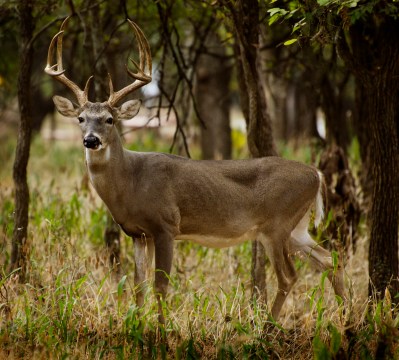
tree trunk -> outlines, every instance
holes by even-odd
[[[218,37],[215,28],[208,33],[206,41],[207,52],[201,55],[197,68],[196,98],[198,111],[205,126],[201,126],[201,146],[203,159],[231,159],[231,135],[229,109],[229,95],[230,91],[229,86],[231,74],[231,69],[225,58],[226,53],[225,48]]]
[[[237,46],[236,47],[239,64],[238,68],[239,74],[239,84],[241,103],[247,124],[247,130],[248,146],[253,157],[272,156],[277,155],[272,132],[271,120],[267,110],[266,98],[260,74],[258,72],[258,52],[257,48],[259,44],[259,6],[257,0],[248,0],[250,1],[239,0],[236,4],[237,11],[235,11],[234,22],[236,32]]]
[[[119,273],[120,267],[120,233],[121,233],[119,225],[115,223],[115,222],[109,212],[107,214],[107,219],[106,228],[104,234],[104,238],[109,254],[109,261],[111,266]]]
[[[348,125],[348,118],[347,114],[348,108],[345,103],[345,95],[344,88],[346,84],[342,84],[342,86],[338,86],[331,81],[328,77],[328,72],[320,83],[321,101],[321,105],[325,115],[326,129],[326,141],[328,145],[336,144],[346,152],[347,148],[350,143],[350,128]]]
[[[272,125],[275,139],[283,140],[285,136],[287,122],[289,98],[288,94],[289,82],[286,75],[287,69],[286,63],[282,60],[288,56],[286,47],[277,46],[273,45],[280,42],[280,36],[285,31],[278,26],[269,26],[260,24],[260,50],[258,54],[261,72],[260,77],[263,82],[264,91],[265,89],[266,102],[268,106],[268,112],[272,120]]]
[[[108,96],[108,85],[107,68],[106,60],[105,56],[101,56],[102,50],[104,46],[103,28],[102,27],[103,22],[100,11],[100,5],[93,6],[93,0],[88,0],[88,7],[90,7],[89,15],[87,18],[86,28],[88,53],[89,55],[89,63],[93,65],[93,70],[95,78],[94,87],[94,98],[98,101],[105,101]],[[116,271],[119,271],[120,259],[120,229],[113,219],[110,213],[107,211],[107,217],[106,228],[104,232],[104,240],[108,250],[110,265],[115,268]]]
[[[389,287],[393,297],[399,292],[398,275],[398,230],[399,198],[399,165],[397,129],[397,122],[399,114],[399,98],[390,94],[398,94],[398,85],[391,83],[397,80],[390,79],[386,81],[373,78],[375,89],[369,89],[363,105],[367,107],[370,124],[372,149],[371,156],[371,167],[373,182],[373,203],[370,216],[371,224],[369,256],[369,272],[371,283],[369,289],[370,296],[374,293],[374,286],[380,298],[384,297],[385,289]],[[398,60],[399,50],[394,57]],[[399,42],[395,45],[399,47]]]
[[[350,66],[355,75],[356,81],[357,99],[361,94],[361,101],[357,102],[359,112],[362,116],[363,128],[365,132],[359,139],[368,140],[368,144],[361,145],[370,146],[368,176],[372,177],[372,206],[370,214],[369,274],[370,278],[369,294],[382,298],[387,287],[390,291],[393,298],[399,292],[398,233],[399,209],[399,148],[398,144],[399,104],[399,83],[396,78],[399,71],[399,21],[388,17],[381,18],[374,16],[363,21],[359,21],[352,26],[349,32],[351,42],[352,52],[341,37],[341,52],[345,60]]]
[[[292,138],[297,139],[304,137],[316,137],[317,132],[316,125],[316,118],[318,102],[318,97],[314,88],[309,80],[309,76],[307,72],[301,73],[301,78],[293,83],[294,89],[294,93],[295,105],[292,124],[293,123],[288,139]]]
[[[258,72],[258,52],[257,48],[259,44],[259,5],[257,0],[239,0],[234,5],[229,2],[225,2],[233,16],[236,40],[236,55],[238,62],[238,75],[241,104],[247,124],[247,139],[250,152],[253,157],[271,156],[275,156],[277,152],[274,144],[271,123],[267,110],[265,93],[262,84],[260,75]],[[253,284],[253,295],[260,298],[262,300],[266,300],[266,284],[265,265],[266,261],[264,248],[260,242],[254,241],[252,246],[252,267],[251,271]]]
[[[29,159],[31,136],[31,101],[30,97],[31,85],[31,73],[33,57],[33,49],[31,43],[34,27],[33,16],[32,18],[33,0],[20,0],[18,4],[18,8],[20,19],[21,42],[20,69],[18,79],[18,98],[20,114],[20,119],[15,159],[13,169],[13,177],[15,188],[15,202],[14,225],[12,244],[11,261],[10,265],[12,269],[20,268],[20,280],[24,281],[26,276],[28,252],[27,240],[28,236],[29,196],[29,189],[27,181],[27,167]]]

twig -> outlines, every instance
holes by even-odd
[[[154,119],[157,118],[157,115],[154,115],[150,117],[149,118],[145,124],[141,126],[131,127],[130,128],[130,129],[125,131],[120,134],[122,137],[129,133],[141,130],[145,128],[147,128],[148,124]]]

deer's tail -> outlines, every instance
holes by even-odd
[[[317,171],[319,178],[319,188],[316,196],[315,203],[315,215],[314,224],[316,228],[319,226],[324,217],[324,207],[326,199],[326,186],[325,182],[324,177],[321,171]]]

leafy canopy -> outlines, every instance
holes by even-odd
[[[271,25],[282,22],[289,23],[291,27],[291,39],[284,42],[284,45],[290,45],[296,42],[299,38],[306,37],[313,37],[317,34],[324,33],[323,37],[317,37],[332,43],[335,32],[340,28],[347,29],[359,21],[368,21],[369,17],[380,18],[390,17],[395,20],[399,19],[399,0],[292,0],[272,0],[267,2],[268,11],[268,24]]]

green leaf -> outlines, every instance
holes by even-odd
[[[337,328],[332,324],[330,323],[328,327],[331,337],[330,344],[330,352],[334,355],[336,355],[338,352],[341,346],[341,335]]]
[[[281,17],[280,14],[276,13],[278,14],[276,14],[272,16],[271,17],[268,22],[269,25],[272,25],[274,23]]]
[[[331,1],[332,0],[317,0],[317,2],[320,6],[324,6],[329,4]]]
[[[319,335],[318,333],[314,338],[312,342],[313,347],[314,359],[319,359],[317,360],[326,359],[331,359],[331,356],[327,347]]]
[[[280,8],[273,8],[266,11],[268,12],[270,16],[272,16],[278,13],[279,14],[282,16],[282,15],[286,15],[288,12],[287,10]]]
[[[87,279],[88,278],[86,274],[85,276],[84,276],[76,281],[74,289],[75,291],[79,290],[79,289]]]
[[[339,255],[337,251],[332,251],[332,256],[333,270],[334,275],[337,272],[339,263]]]
[[[348,5],[348,7],[354,8],[352,7],[357,7],[358,3],[358,0],[353,0],[355,1],[351,1]]]
[[[376,308],[374,316],[374,320],[378,326],[381,326],[383,318],[382,315],[382,301],[379,301]]]
[[[293,39],[288,40],[283,43],[286,47],[287,46],[291,45],[299,40],[297,38],[293,38]]]
[[[123,291],[124,285],[127,277],[125,274],[121,279],[118,284],[117,291],[118,298],[122,298],[121,297],[123,293]]]

